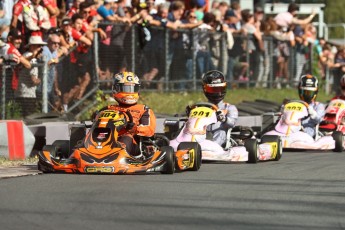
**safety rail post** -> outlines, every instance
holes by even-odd
[[[195,40],[194,35],[195,37],[195,29],[193,29],[191,30],[192,36],[191,40],[192,44],[191,46],[192,58],[192,72],[193,86],[193,90],[196,91],[197,86],[196,82],[197,76],[197,55],[195,51],[196,51],[196,47]]]
[[[274,52],[274,48],[273,39],[274,38],[270,37],[270,42],[268,44],[270,54],[269,56],[269,60],[270,64],[269,65],[270,69],[269,74],[269,84],[268,82],[269,88],[273,88],[273,81],[275,80],[274,77],[274,71],[273,73],[274,66],[273,68],[274,62],[274,58],[273,56]]]
[[[131,61],[132,72],[136,73],[136,27],[137,26],[133,25],[131,27],[131,48],[132,52]]]
[[[250,81],[252,80],[249,79],[250,73],[251,66],[250,65],[250,60],[249,47],[248,45],[250,40],[250,36],[248,34],[246,37],[246,51],[245,49],[246,55],[246,61],[248,65],[247,69],[246,70],[246,76],[249,80],[248,80],[246,84],[246,88],[249,88],[250,84]]]
[[[99,86],[99,73],[98,69],[99,65],[99,37],[97,32],[95,32],[94,35],[94,40],[93,44],[94,52],[94,64],[95,66],[94,71],[96,78],[96,80],[95,81],[97,86]],[[97,23],[96,28],[98,28],[98,24]]]
[[[2,92],[1,91],[2,95],[2,99],[1,104],[2,108],[1,119],[4,120],[6,119],[6,69],[5,65],[2,65],[2,88],[1,86]]]
[[[48,113],[48,61],[46,57],[44,55],[43,57],[43,63],[42,80],[42,113]]]
[[[169,58],[169,31],[170,30],[166,29],[164,31],[164,48],[165,66],[165,74],[164,79],[165,87],[164,87],[166,91],[169,91],[169,79],[170,65],[168,64],[171,64]]]

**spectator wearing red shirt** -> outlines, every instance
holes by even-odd
[[[72,7],[67,11],[66,15],[67,17],[72,18],[73,15],[79,13],[79,5],[85,1],[86,0],[74,0],[73,3]]]
[[[18,49],[20,48],[22,41],[22,36],[21,32],[17,29],[16,28],[12,28],[9,33],[7,39],[8,42],[4,48],[3,52],[7,55],[12,55],[16,56],[20,60],[15,64],[22,64],[25,68],[30,69],[31,65],[29,61],[24,57],[22,55],[19,51]],[[13,70],[12,77],[11,81],[7,81],[7,82],[11,83],[5,87],[10,87],[13,91],[17,90],[18,86],[18,73],[20,66],[16,66]],[[11,98],[14,96],[12,95],[7,95],[7,98]]]
[[[72,74],[72,79],[63,79],[69,81],[69,90],[63,94],[63,106],[65,111],[67,111],[68,105],[71,100],[76,99],[81,99],[85,92],[85,91],[91,80],[91,73],[93,65],[91,55],[88,54],[89,48],[92,44],[92,41],[85,36],[85,34],[82,34],[81,31],[83,20],[79,14],[75,14],[72,18],[72,30],[71,37],[78,43],[76,50],[72,52],[70,58],[72,65],[76,65],[71,69],[76,72]]]
[[[80,16],[81,15],[83,19],[83,23],[82,27],[81,32],[86,34],[87,38],[88,37],[92,42],[94,38],[94,32],[97,32],[102,40],[106,39],[107,37],[106,33],[100,28],[95,28],[97,22],[93,20],[94,17],[90,15],[92,3],[86,1],[79,5],[80,12]]]
[[[57,17],[60,13],[60,11],[58,7],[57,6],[56,0],[43,0],[43,5],[47,10],[48,11],[51,25],[51,27],[57,27]]]
[[[29,0],[18,0],[18,2],[14,4],[13,9],[13,11],[11,23],[11,28],[17,28],[22,34],[24,37],[24,32],[23,13],[24,7],[25,7],[31,4],[31,1]],[[24,39],[24,38],[25,37],[21,38]]]

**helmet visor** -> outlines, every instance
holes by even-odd
[[[121,83],[116,85],[115,84],[115,89],[113,89],[117,92],[131,93],[135,93],[139,92],[140,86],[139,84],[125,84]]]
[[[204,85],[204,88],[205,92],[210,93],[225,93],[226,91],[226,83],[221,83],[219,84],[208,84]]]

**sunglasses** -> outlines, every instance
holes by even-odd
[[[195,18],[197,17],[193,15],[189,15],[189,18]]]
[[[91,12],[89,11],[83,11],[84,14],[89,14]]]
[[[60,45],[60,42],[52,42],[53,45]]]

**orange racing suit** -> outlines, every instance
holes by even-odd
[[[148,106],[141,104],[137,104],[133,105],[110,105],[100,110],[114,110],[118,111],[127,112],[127,111],[132,115],[133,119],[133,125],[130,129],[125,131],[118,139],[118,140],[126,145],[126,150],[129,154],[134,155],[140,155],[139,147],[137,145],[136,137],[140,136],[145,137],[151,137],[154,135],[156,127],[156,118],[152,110]]]

